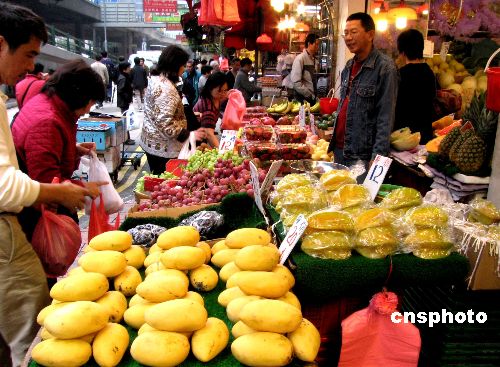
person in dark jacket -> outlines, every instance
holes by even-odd
[[[112,93],[113,88],[112,83],[115,82],[116,84],[118,73],[115,66],[113,62],[108,56],[108,55],[107,51],[102,51],[101,54],[102,58],[101,62],[106,66],[108,73],[109,79],[108,77],[108,82],[106,86],[106,101],[111,103],[113,98]]]
[[[132,85],[134,92],[134,96],[136,99],[136,103],[139,107],[139,111],[143,111],[144,97],[144,92],[148,84],[147,72],[145,70],[140,64],[140,58],[135,56],[134,60],[134,64],[135,64],[130,73],[131,77]]]
[[[117,81],[117,105],[121,110],[122,114],[129,109],[129,106],[132,101],[133,97],[133,90],[130,75],[131,70],[129,62],[123,61],[118,66],[120,74]]]
[[[241,91],[246,102],[249,103],[251,98],[254,93],[260,92],[263,90],[257,86],[253,83],[249,81],[249,73],[252,69],[252,61],[248,58],[243,58],[240,63],[241,67],[236,76],[234,85],[234,89]]]
[[[428,64],[423,61],[424,37],[417,29],[408,29],[399,35],[397,41],[398,50],[404,62],[404,66],[399,71],[400,79],[396,106],[394,131],[408,126],[412,132],[421,132],[421,144],[424,144],[433,138],[432,124],[433,114],[433,101],[436,96],[436,80],[434,74]],[[414,98],[418,95],[418,101]]]

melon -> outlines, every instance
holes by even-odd
[[[394,148],[399,151],[405,151],[414,149],[419,144],[421,137],[420,132],[416,132],[408,136],[405,136],[391,143]]]
[[[399,129],[391,133],[390,138],[391,143],[399,139],[410,135],[411,134],[411,130],[407,127]]]
[[[454,74],[451,73],[447,71],[443,72],[440,72],[438,75],[438,80],[439,84],[442,89],[446,89],[451,85],[455,83],[455,79]]]

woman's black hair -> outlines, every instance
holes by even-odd
[[[206,82],[202,89],[200,96],[205,98],[212,99],[211,92],[212,90],[216,88],[221,88],[225,83],[227,86],[227,79],[226,75],[222,72],[215,72],[208,77]]]
[[[105,99],[106,94],[104,82],[100,76],[82,59],[75,59],[60,66],[47,81],[41,91],[49,96],[56,95],[64,101],[69,107],[73,111],[86,106],[91,101],[101,101]]]
[[[415,29],[408,29],[400,34],[397,39],[397,45],[399,53],[404,53],[406,57],[411,60],[423,59],[424,39],[422,33]]]
[[[188,53],[180,47],[173,45],[171,45],[163,50],[159,58],[158,63],[156,68],[159,73],[163,74],[171,81],[175,84],[179,81],[179,72],[180,68],[186,64],[189,58]]]
[[[130,63],[126,61],[123,61],[119,63],[118,68],[120,72],[124,72],[125,70],[131,66],[131,64]]]

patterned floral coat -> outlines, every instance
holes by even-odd
[[[164,76],[152,76],[145,94],[145,102],[144,119],[140,141],[140,145],[145,152],[157,156],[165,158],[177,158],[177,157],[184,143],[177,140],[178,136],[187,128],[187,123],[181,98],[174,84]]]

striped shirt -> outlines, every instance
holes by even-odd
[[[219,108],[218,110],[210,99],[204,97],[200,97],[193,109],[194,112],[198,112],[202,113],[201,120],[201,127],[206,128],[210,128],[215,129],[215,127],[219,117]]]

